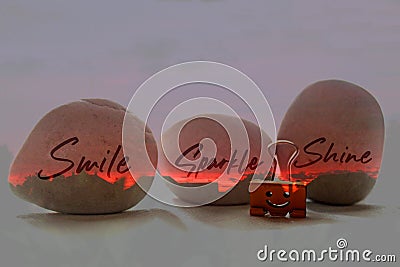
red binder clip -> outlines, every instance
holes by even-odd
[[[278,142],[272,143],[268,146],[268,151],[273,157],[273,162],[271,172],[272,174],[271,181],[261,180],[257,180],[255,179],[251,181],[249,189],[250,193],[250,216],[263,216],[268,215],[272,217],[284,217],[288,214],[294,218],[306,218],[306,184],[304,183],[291,181],[291,165],[293,161],[299,154],[299,148],[292,142],[284,140],[279,140]],[[287,170],[282,174],[286,175],[286,181],[274,181],[277,164],[278,161],[275,153],[271,153],[271,147],[275,146],[278,144],[288,144],[295,147],[296,150],[288,161]]]

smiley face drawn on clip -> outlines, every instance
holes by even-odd
[[[263,216],[268,215],[274,217],[284,217],[289,213],[291,217],[298,218],[302,218],[306,217],[306,186],[302,183],[288,183],[269,181],[264,181],[262,182],[252,182],[250,186],[254,186],[258,187],[250,193],[250,215],[255,216]]]

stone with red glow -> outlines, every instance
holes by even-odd
[[[222,114],[205,114],[183,120],[175,124],[163,133],[159,158],[158,169],[161,175],[167,179],[167,183],[180,186],[170,186],[171,191],[180,199],[192,204],[234,205],[249,203],[249,185],[253,175],[263,179],[268,176],[272,160],[271,156],[266,151],[266,147],[271,141],[270,137],[255,124],[246,120]],[[212,141],[215,146],[215,155],[205,155],[213,148]],[[218,195],[222,196],[210,201],[209,200]],[[191,187],[195,190],[187,190]],[[235,143],[234,139],[240,141]],[[183,170],[182,166],[188,168]]]
[[[145,195],[152,183],[154,176],[154,171],[157,160],[157,146],[151,131],[135,116],[125,111],[124,107],[111,101],[102,99],[86,99],[61,106],[51,111],[42,118],[34,128],[18,153],[10,169],[9,182],[12,191],[21,198],[44,208],[58,212],[74,214],[102,214],[120,212],[130,208],[137,204]],[[137,152],[132,159],[124,156],[122,145],[122,127],[126,113],[125,125],[131,134],[125,140],[124,147],[133,147]]]
[[[308,183],[307,193],[309,198],[316,201],[329,204],[344,205],[353,204],[365,198],[373,187],[377,179],[381,164],[384,140],[384,122],[381,109],[375,98],[368,92],[359,86],[348,82],[337,80],[328,80],[315,83],[307,87],[294,101],[287,112],[282,122],[278,135],[278,139],[289,140],[293,142],[299,147],[300,153],[297,159],[292,164],[292,180],[298,180]],[[293,151],[278,148],[278,155],[281,171],[286,172],[286,163],[289,156]]]

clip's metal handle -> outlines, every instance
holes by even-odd
[[[275,179],[275,175],[278,161],[276,154],[276,147],[272,153],[271,149],[272,147],[277,145],[280,144],[287,144],[292,145],[296,149],[289,159],[286,167],[287,167],[288,172],[287,173],[287,180],[290,181],[292,172],[291,171],[292,166],[292,162],[296,159],[299,154],[299,149],[293,142],[286,140],[276,140],[278,141],[269,144],[267,148],[268,149],[268,153],[272,156],[273,160],[272,179],[273,180]]]

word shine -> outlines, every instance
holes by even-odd
[[[325,162],[323,163],[333,162],[344,163],[348,163],[352,161],[361,163],[366,164],[372,161],[371,151],[365,151],[362,155],[358,156],[349,152],[348,151],[349,147],[347,145],[344,152],[333,152],[336,143],[332,142],[327,150],[324,154],[319,153],[315,151],[316,147],[320,149],[320,144],[324,144],[327,140],[324,136],[314,140],[304,146],[303,150],[305,154],[315,157],[314,159],[306,163],[301,164],[297,161],[294,162],[294,166],[297,168],[302,168],[310,166],[319,162]]]
[[[120,144],[115,151],[109,163],[106,155],[100,162],[90,160],[83,156],[82,157],[76,168],[75,173],[78,174],[85,170],[88,172],[95,168],[96,168],[101,172],[107,172],[107,176],[111,179],[111,173],[122,148]],[[60,176],[73,169],[76,163],[69,159],[56,156],[56,153],[63,149],[65,146],[69,145],[74,146],[79,143],[79,137],[73,137],[66,140],[55,147],[51,150],[50,155],[53,160],[60,162],[65,162],[70,164],[66,168],[56,173],[49,175],[42,175],[43,169],[38,172],[38,177],[43,180],[47,180],[55,177]],[[128,157],[123,157],[118,163],[115,168],[117,172],[121,174],[125,173],[129,171],[130,167],[127,167]],[[112,152],[107,149],[107,156]]]
[[[246,169],[254,170],[265,162],[259,160],[257,157],[253,157],[246,165],[245,161],[248,153],[248,149],[244,150],[244,152],[240,160],[239,164],[237,164],[239,159],[238,160],[237,155],[238,151],[235,149],[232,154],[230,159],[223,158],[219,161],[215,158],[202,157],[198,165],[190,163],[181,163],[182,159],[191,152],[195,152],[193,156],[194,160],[203,148],[203,144],[197,143],[186,150],[176,159],[175,164],[177,167],[186,168],[191,168],[187,175],[188,178],[194,172],[196,178],[199,172],[206,169],[209,170],[218,168],[221,169],[227,165],[227,174],[231,174],[229,173],[236,168],[239,174],[244,173]]]

